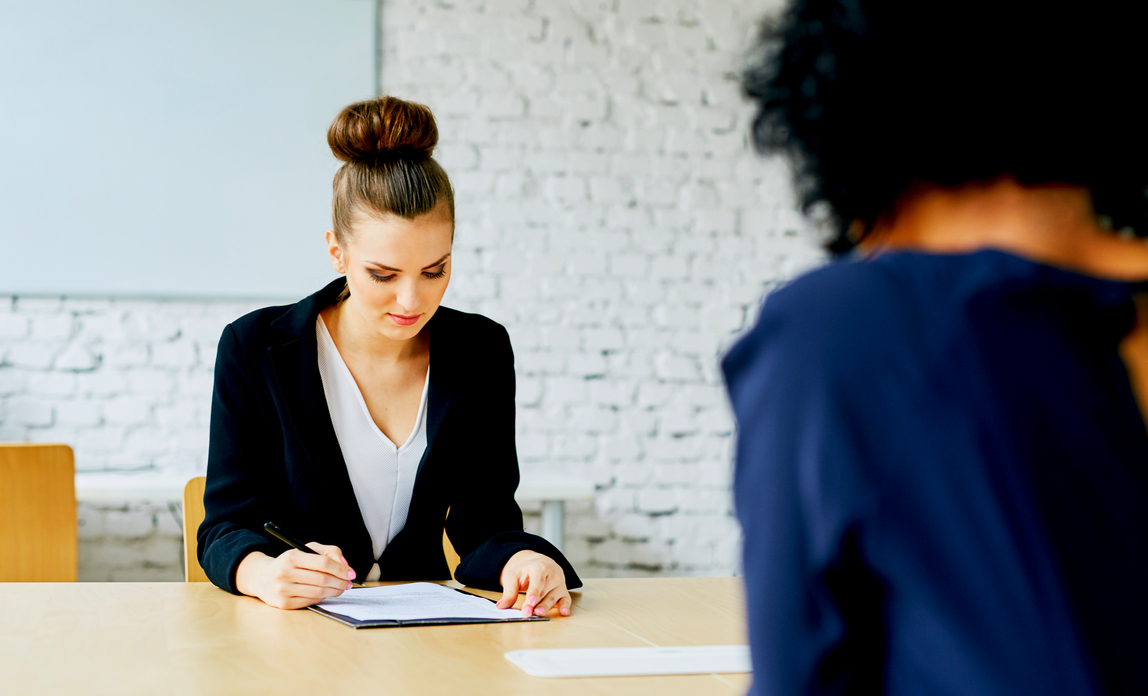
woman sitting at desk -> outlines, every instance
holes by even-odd
[[[216,360],[204,521],[198,532],[199,559],[208,577],[222,589],[256,597],[278,608],[301,608],[342,593],[353,580],[430,580],[451,578],[442,547],[443,526],[461,558],[454,577],[472,586],[505,591],[498,606],[506,608],[525,590],[524,615],[570,614],[569,588],[582,583],[556,547],[523,531],[521,512],[513,496],[519,480],[515,444],[513,355],[506,329],[487,318],[438,306],[450,280],[454,219],[453,191],[446,173],[430,155],[439,138],[433,116],[425,106],[385,97],[345,107],[330,127],[327,142],[344,163],[334,178],[333,227],[326,236],[331,263],[344,277],[294,305],[266,308],[241,317],[223,330]],[[308,540],[318,556],[291,549],[259,531],[270,519]]]

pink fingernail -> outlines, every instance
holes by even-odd
[[[346,589],[348,590],[352,589],[352,583],[350,582],[348,582],[347,587]]]
[[[350,569],[348,575],[348,576],[351,580],[355,579],[356,575],[355,571],[352,569]]]
[[[344,565],[349,565],[349,564],[346,559],[345,556],[341,556],[341,561],[342,561]]]
[[[562,615],[567,616],[570,614],[570,610],[567,608],[563,608],[559,611]]]
[[[526,604],[530,605],[534,605],[538,602],[538,598],[534,596],[528,596],[527,599]]]

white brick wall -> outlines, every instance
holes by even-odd
[[[383,7],[384,92],[427,103],[440,119],[440,156],[457,189],[456,268],[445,304],[490,316],[508,327],[515,347],[518,378],[518,445],[523,470],[586,477],[599,489],[592,504],[570,506],[567,553],[586,576],[736,573],[737,528],[730,511],[731,423],[718,369],[719,355],[751,321],[763,290],[822,259],[793,201],[784,165],[755,157],[747,144],[749,108],[740,98],[738,79],[758,18],[778,5],[734,0],[625,0],[542,3],[531,0],[458,0],[450,4],[392,0]],[[150,468],[190,476],[203,470],[214,346],[224,323],[253,307],[254,303],[0,297],[0,439],[70,442],[81,470]],[[138,504],[81,510],[81,576],[86,580],[179,577],[178,530],[168,507]],[[528,509],[528,528],[537,529],[536,510]]]
[[[740,97],[738,79],[759,18],[779,3],[626,0],[548,3],[514,0],[437,3],[397,0],[384,5],[384,92],[424,102],[436,112],[442,136],[439,156],[457,188],[456,282],[445,301],[463,309],[482,312],[506,325],[515,344],[519,383],[519,450],[524,472],[550,471],[590,478],[599,489],[593,505],[571,513],[568,525],[570,557],[587,575],[726,574],[736,571],[737,529],[730,512],[731,422],[717,365],[719,355],[751,321],[763,290],[822,258],[795,209],[785,167],[756,158],[748,148],[748,107]]]
[[[64,442],[74,447],[77,472],[157,471],[190,478],[205,471],[208,419],[216,343],[226,323],[261,304],[256,302],[33,298],[0,296],[0,441],[18,440]],[[82,504],[79,510],[80,580],[182,579],[180,510],[167,505],[125,500],[122,504]]]

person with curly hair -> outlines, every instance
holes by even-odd
[[[1148,69],[1135,5],[1103,1],[1068,8],[1031,2],[970,2],[946,6],[902,0],[799,0],[762,31],[759,62],[745,73],[745,90],[758,106],[752,134],[760,151],[789,156],[804,208],[829,211],[832,262],[791,282],[767,298],[757,323],[722,362],[738,425],[734,500],[744,534],[743,561],[755,694],[1148,694],[1148,596],[1148,319],[1140,293],[1148,267],[1148,131],[1134,103]]]

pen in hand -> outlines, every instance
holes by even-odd
[[[272,521],[268,521],[263,526],[264,530],[268,533],[292,547],[303,552],[318,555],[318,553],[288,533]],[[364,587],[363,583],[353,580],[351,581],[355,586]]]

